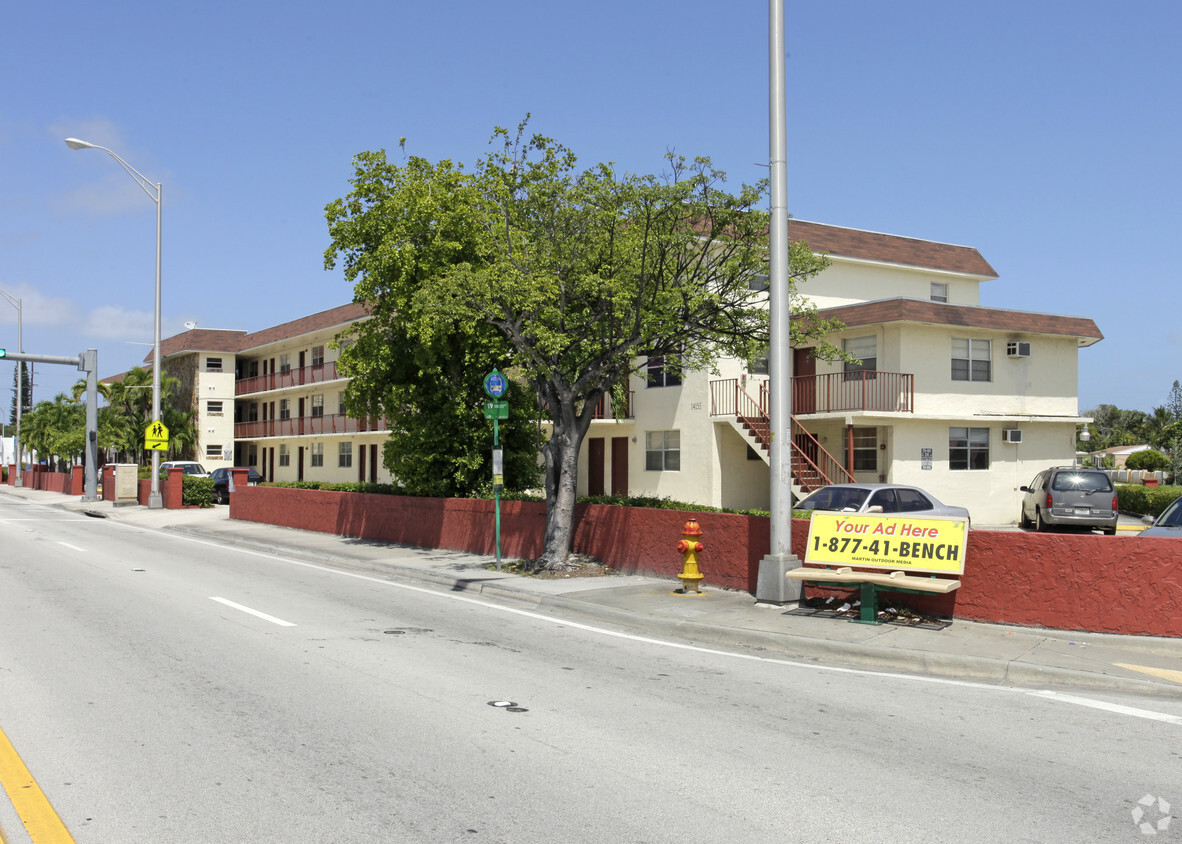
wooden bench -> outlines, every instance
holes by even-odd
[[[949,578],[962,575],[969,522],[968,518],[891,513],[850,514],[816,510],[811,517],[804,566],[787,572],[787,578],[813,584],[859,586],[861,593],[860,623],[877,624],[879,591],[921,594],[946,594],[960,588],[960,580]]]
[[[866,624],[878,624],[878,595],[879,591],[918,594],[946,594],[960,588],[960,581],[939,577],[935,575],[921,576],[900,571],[856,571],[851,567],[826,568],[803,567],[787,571],[786,578],[819,585],[830,584],[859,585],[861,598],[860,615],[855,621]]]

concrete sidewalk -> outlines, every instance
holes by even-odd
[[[460,552],[409,547],[229,519],[229,507],[186,510],[151,510],[138,506],[116,508],[109,502],[84,502],[72,496],[3,486],[0,494],[149,528],[173,531],[197,538],[401,581],[417,581],[648,637],[788,659],[817,659],[836,664],[1024,687],[1069,687],[1182,697],[1182,639],[1110,635],[984,624],[957,620],[942,628],[850,623],[847,619],[804,614],[795,607],[761,607],[750,594],[710,588],[708,557],[703,563],[704,585],[701,596],[677,594],[680,581],[640,576],[583,577],[540,579],[496,571],[491,557]]]

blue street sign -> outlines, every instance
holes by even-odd
[[[492,399],[498,399],[507,391],[507,379],[495,369],[484,378],[484,390]]]

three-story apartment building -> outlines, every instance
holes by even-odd
[[[381,447],[388,435],[384,419],[359,418],[348,413],[343,397],[347,380],[336,369],[337,354],[330,344],[344,328],[367,315],[361,305],[346,305],[256,332],[195,328],[162,341],[162,361],[167,374],[178,377],[195,413],[198,438],[197,456],[209,470],[223,466],[251,466],[269,481],[315,480],[333,482],[367,481],[390,482],[389,474],[381,464]]]

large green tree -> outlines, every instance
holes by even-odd
[[[684,369],[708,369],[720,356],[755,358],[768,342],[766,295],[753,280],[767,271],[766,185],[746,186],[731,194],[709,160],[668,156],[665,176],[633,175],[604,163],[579,172],[574,153],[546,137],[527,134],[523,123],[516,133],[496,129],[492,150],[469,171],[450,162],[411,158],[403,165],[390,164],[382,151],[357,155],[351,193],[326,208],[332,244],[325,254],[327,267],[340,261],[359,301],[368,304],[389,337],[403,337],[408,345],[393,354],[447,335],[456,326],[490,326],[509,347],[514,375],[529,388],[551,424],[542,449],[547,510],[542,566],[560,566],[571,549],[579,451],[600,400],[621,387],[647,356],[679,357]],[[811,276],[827,265],[803,244],[794,244],[790,257],[792,283]],[[822,339],[834,327],[807,310],[793,328],[811,333],[823,354],[840,354]]]

